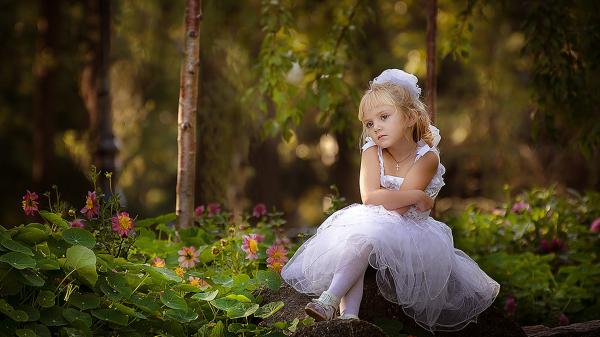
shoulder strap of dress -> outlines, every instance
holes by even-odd
[[[380,177],[383,177],[384,175],[384,165],[382,155],[382,148],[378,146],[377,148],[378,150],[378,158],[380,169]]]
[[[438,153],[438,152],[437,148],[433,147],[431,147],[426,143],[422,141],[419,141],[418,143],[417,154],[416,152],[415,162],[428,152],[431,151]]]
[[[382,177],[384,174],[384,168],[383,164],[382,151],[381,147],[377,146],[378,158],[380,169],[380,176]],[[369,148],[373,146],[376,146],[375,142],[373,141],[371,137],[366,137],[366,141],[364,145],[362,146],[362,150],[363,152]]]

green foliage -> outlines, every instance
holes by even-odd
[[[600,55],[596,47],[600,39],[599,29],[600,15],[595,1],[591,0],[575,2],[563,0],[554,2],[533,2],[519,8],[525,15],[516,18],[526,40],[522,50],[523,55],[532,60],[531,72],[534,91],[532,96],[538,105],[531,115],[533,137],[544,135],[558,144],[578,145],[581,152],[590,158],[600,147],[600,126],[595,121],[598,115],[598,97],[595,93],[598,86],[598,74]],[[470,55],[474,13],[479,11],[479,16],[484,16],[482,9],[486,6],[510,13],[511,7],[505,3],[482,0],[468,0],[465,9],[460,13],[452,36],[443,54],[450,53],[456,58],[467,59]]]
[[[260,321],[282,309],[284,302],[264,303],[256,293],[262,288],[278,289],[281,284],[279,270],[287,257],[270,255],[266,250],[274,242],[288,248],[289,240],[282,236],[281,226],[285,223],[278,212],[268,213],[264,207],[255,209],[253,215],[245,214],[235,221],[229,213],[212,203],[207,211],[197,213],[197,227],[181,230],[174,229],[174,213],[138,221],[136,240],[129,238],[131,246],[123,249],[123,237],[100,230],[114,212],[121,212],[117,196],[115,199],[99,199],[97,219],[88,219],[84,228],[69,228],[75,221],[67,222],[68,207],[57,208],[55,201],[51,211],[39,211],[44,223],[33,223],[9,229],[0,226],[0,311],[3,315],[3,332],[8,335],[29,336],[71,335],[86,336],[101,334],[123,335],[216,336],[259,336],[293,332],[300,326],[312,324],[312,320],[281,322],[268,326],[258,326]],[[184,263],[180,261],[185,251],[192,253]]]
[[[348,114],[339,113],[343,105],[348,103],[348,97],[358,98],[357,88],[353,88],[344,81],[345,64],[348,58],[345,48],[351,31],[355,31],[358,24],[365,20],[370,11],[366,1],[359,0],[341,3],[333,15],[334,19],[325,38],[318,40],[314,46],[308,46],[305,34],[296,30],[293,19],[293,4],[289,1],[273,1],[263,0],[261,8],[261,28],[265,33],[259,55],[259,61],[254,68],[258,81],[257,85],[246,91],[243,101],[254,108],[254,118],[263,123],[263,137],[281,134],[288,142],[292,135],[292,129],[300,124],[305,112],[315,109],[319,112],[318,123],[334,132],[340,132],[346,129],[354,119]]]
[[[590,192],[583,196],[571,190],[565,195],[557,193],[553,188],[531,190],[506,203],[492,212],[484,212],[472,206],[463,213],[448,222],[453,229],[455,244],[475,259],[484,271],[501,284],[501,292],[498,300],[503,304],[514,298],[517,310],[511,309],[509,303],[505,309],[523,325],[542,324],[557,325],[559,314],[563,313],[573,322],[595,319],[600,306],[600,290],[597,286],[600,282],[600,245],[598,232],[592,230],[591,224],[600,217],[600,193]]]

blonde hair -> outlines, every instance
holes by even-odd
[[[371,83],[369,89],[364,93],[359,105],[358,118],[362,123],[365,111],[369,110],[381,105],[392,105],[399,114],[400,112],[406,121],[414,121],[412,135],[413,141],[417,142],[421,139],[432,147],[433,135],[429,129],[430,119],[425,104],[418,99],[413,97],[409,91],[403,86],[389,82],[382,83]],[[363,145],[367,136],[367,130],[363,124],[360,142],[360,148]]]

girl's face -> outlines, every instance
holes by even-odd
[[[410,127],[406,122],[402,115],[391,105],[384,104],[382,105],[378,105],[365,111],[363,118],[363,125],[369,136],[373,139],[375,143],[383,148],[386,148],[407,137]]]

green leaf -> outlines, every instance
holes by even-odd
[[[49,249],[51,253],[55,255],[56,257],[60,258],[65,256],[67,248],[69,248],[69,244],[63,240],[52,237],[49,237],[46,242]]]
[[[34,255],[31,249],[17,241],[13,240],[14,239],[8,238],[8,239],[3,236],[0,236],[0,244],[7,249],[14,252],[19,252],[29,256],[33,256]]]
[[[278,302],[271,302],[259,308],[254,314],[255,317],[264,318],[262,319],[269,317],[284,307],[284,302],[280,301],[276,301]]]
[[[65,333],[67,337],[88,337],[92,336],[92,334],[90,330],[80,321],[75,321],[71,324],[77,327],[76,328],[68,327],[63,328],[61,331],[64,335]]]
[[[167,317],[179,321],[177,322],[186,323],[196,320],[198,318],[198,314],[195,311],[191,310],[183,310],[169,309],[165,311],[165,317]]]
[[[272,271],[259,270],[257,273],[256,278],[258,280],[272,290],[277,290],[280,288],[281,284],[281,278],[279,274]]]
[[[224,287],[226,287],[231,288],[233,285],[233,279],[232,277],[227,275],[218,274],[213,276],[212,276],[211,280],[212,279],[214,283],[221,285]]]
[[[43,308],[49,308],[55,305],[55,294],[52,292],[47,290],[43,290],[38,294],[37,303]]]
[[[24,284],[25,284],[36,287],[40,287],[44,285],[45,281],[43,278],[34,271],[29,269],[24,269],[26,270],[21,270],[19,271],[21,278],[24,282]]]
[[[251,278],[246,274],[238,274],[240,275],[235,275],[233,278],[233,282],[232,287],[235,288],[245,288],[248,283],[250,282]]]
[[[133,293],[133,289],[130,287],[126,277],[123,274],[112,273],[106,277],[108,284],[115,290],[124,297],[128,298]]]
[[[134,294],[127,300],[132,304],[144,311],[150,314],[155,315],[159,315],[160,306],[155,299],[147,296],[143,296],[136,294]]]
[[[67,308],[63,310],[62,314],[65,319],[70,323],[72,324],[77,321],[80,321],[84,326],[88,328],[92,326],[92,320],[91,316],[87,313],[71,308]]]
[[[192,296],[191,298],[193,299],[205,301],[211,301],[215,299],[219,292],[218,290],[214,290],[214,291],[202,293],[198,293]]]
[[[49,237],[45,229],[46,228],[44,225],[36,223],[32,223],[27,225],[23,228],[19,230],[19,232],[13,237],[14,239],[28,244],[33,245],[40,243],[44,241]]]
[[[287,328],[289,331],[294,332],[296,331],[299,321],[299,318],[294,318],[294,319],[291,323]]]
[[[72,245],[81,245],[91,249],[93,249],[96,243],[94,236],[90,232],[80,228],[70,228],[63,231],[63,240],[64,240]]]
[[[175,309],[186,310],[187,308],[187,304],[185,300],[183,298],[173,291],[169,289],[165,289],[161,295],[160,298],[161,302],[171,309]]]
[[[100,305],[100,299],[96,295],[89,293],[79,294],[81,293],[73,293],[69,299],[69,304],[70,304],[82,310],[95,309]]]
[[[256,312],[259,308],[259,304],[249,303],[244,303],[238,302],[234,307],[228,310],[227,311],[227,317],[233,319],[247,317],[251,315]]]
[[[26,322],[29,318],[26,312],[22,310],[15,310],[8,302],[3,299],[0,299],[0,312],[11,318],[13,321],[20,322]]]
[[[131,317],[137,318],[140,319],[147,319],[147,317],[131,308],[120,303],[115,302],[111,304],[113,305],[112,306],[121,312]]]
[[[99,287],[102,293],[109,299],[113,301],[120,301],[122,300],[122,296],[118,291],[114,289],[104,280],[104,282],[103,280],[99,286]]]
[[[230,294],[224,297],[226,298],[236,300],[240,302],[246,303],[250,303],[251,301],[249,298],[243,295],[239,294]]]
[[[92,315],[97,318],[112,323],[123,326],[127,326],[128,320],[128,316],[116,310],[112,309],[98,309],[92,311]]]
[[[153,278],[156,278],[164,280],[170,282],[176,282],[178,283],[182,281],[182,278],[172,271],[166,268],[163,268],[147,266],[143,269],[145,270],[149,273],[150,273]]]
[[[58,326],[67,325],[67,322],[64,318],[62,314],[63,312],[63,308],[59,306],[53,306],[53,307],[45,310],[41,312],[40,322],[41,322],[47,326]]]
[[[33,329],[38,337],[51,337],[51,334],[49,330],[45,325],[41,324],[29,324],[28,327],[33,328]]]
[[[60,269],[59,263],[55,259],[45,258],[40,258],[36,260],[36,265],[38,269],[43,270],[56,270]]]
[[[236,300],[224,298],[220,298],[215,300],[210,301],[210,305],[211,304],[218,309],[225,311],[226,311],[233,308],[236,304],[241,302],[236,301]]]
[[[141,228],[146,227],[153,224],[165,224],[176,220],[176,214],[174,211],[173,213],[169,213],[153,218],[151,218],[140,220],[136,222],[136,226],[137,228]]]
[[[43,211],[39,211],[39,214],[46,220],[53,224],[63,228],[65,229],[69,228],[69,224],[63,219],[62,218],[60,214],[52,213],[47,211],[41,210]]]
[[[224,325],[222,321],[218,321],[216,325],[215,325],[210,333],[210,337],[224,337]]]
[[[40,313],[37,309],[30,305],[20,305],[15,309],[21,310],[27,313],[29,323],[30,322],[37,321],[40,317]]]
[[[74,246],[68,249],[67,248],[65,267],[68,271],[75,270],[80,277],[85,282],[92,286],[94,286],[98,278],[96,270],[96,257],[93,251],[86,247],[82,246]]]
[[[33,330],[29,329],[17,329],[16,331],[15,329],[15,334],[19,337],[35,337],[37,336],[35,332]]]
[[[10,252],[1,256],[0,257],[0,262],[4,262],[8,264],[17,269],[34,268],[36,264],[35,260],[31,257],[23,253],[17,252]]]

